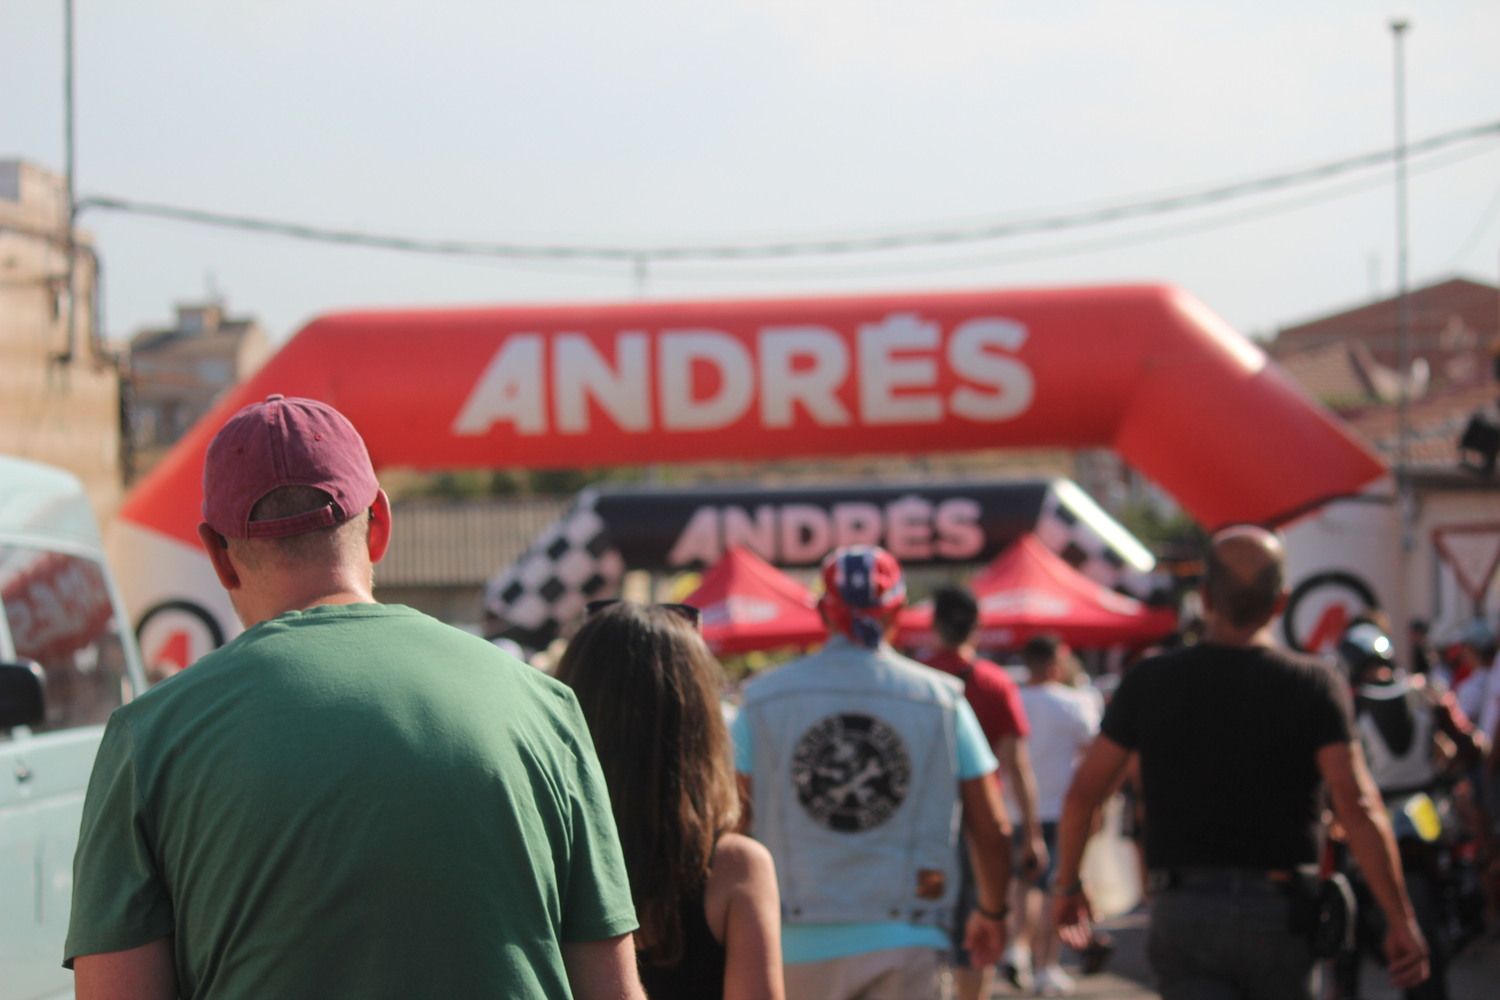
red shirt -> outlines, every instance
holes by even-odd
[[[943,650],[926,659],[927,665],[963,679],[965,696],[972,708],[984,733],[992,746],[1006,736],[1028,737],[1030,729],[1017,685],[1001,666],[980,657],[965,658],[956,650]]]

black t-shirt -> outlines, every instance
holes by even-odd
[[[1352,739],[1347,689],[1332,669],[1315,659],[1260,647],[1244,648],[1199,644],[1142,662],[1125,677],[1105,712],[1101,729],[1112,741],[1140,753],[1146,824],[1146,854],[1149,867],[1212,866],[1282,869],[1316,861],[1321,778],[1314,759],[1319,748]]]

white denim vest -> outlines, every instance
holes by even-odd
[[[957,769],[956,707],[962,695],[961,681],[896,654],[888,645],[871,651],[836,636],[824,649],[750,683],[741,711],[751,733],[753,757],[753,831],[775,858],[785,923],[892,921],[947,927],[956,895],[960,810]]]
[[[1359,686],[1357,693],[1360,698],[1383,701],[1404,700],[1413,720],[1414,730],[1412,741],[1406,752],[1398,755],[1387,744],[1374,720],[1366,713],[1358,714],[1357,727],[1368,761],[1369,770],[1381,792],[1422,789],[1432,784],[1437,777],[1433,757],[1434,722],[1432,706],[1422,692],[1412,688],[1403,678],[1391,684]]]

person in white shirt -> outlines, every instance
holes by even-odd
[[[1021,654],[1029,675],[1020,692],[1031,727],[1031,755],[1036,788],[1038,814],[1049,857],[1054,856],[1058,821],[1064,797],[1079,759],[1098,731],[1101,713],[1095,698],[1066,682],[1071,661],[1071,650],[1055,636],[1039,636],[1027,642]],[[1030,886],[1017,881],[1019,897],[1015,908],[1020,924],[1014,937],[1018,951],[1030,945],[1034,989],[1041,996],[1064,996],[1073,993],[1073,983],[1059,965],[1059,943],[1050,908],[1043,905],[1045,892],[1049,889],[1056,865],[1050,862]]]
[[[1488,669],[1475,672],[1484,676],[1483,698],[1477,716],[1470,716],[1493,749],[1500,740],[1500,641],[1486,623],[1482,623],[1472,631],[1476,640],[1473,644],[1481,663],[1489,663]],[[1491,749],[1482,779],[1484,802],[1491,816],[1500,814],[1500,752]]]

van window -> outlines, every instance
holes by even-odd
[[[92,560],[30,547],[0,544],[0,604],[17,656],[39,662],[45,674],[46,719],[32,730],[39,732],[104,723],[112,710],[122,704],[128,683],[120,623],[112,605],[102,568]]]

